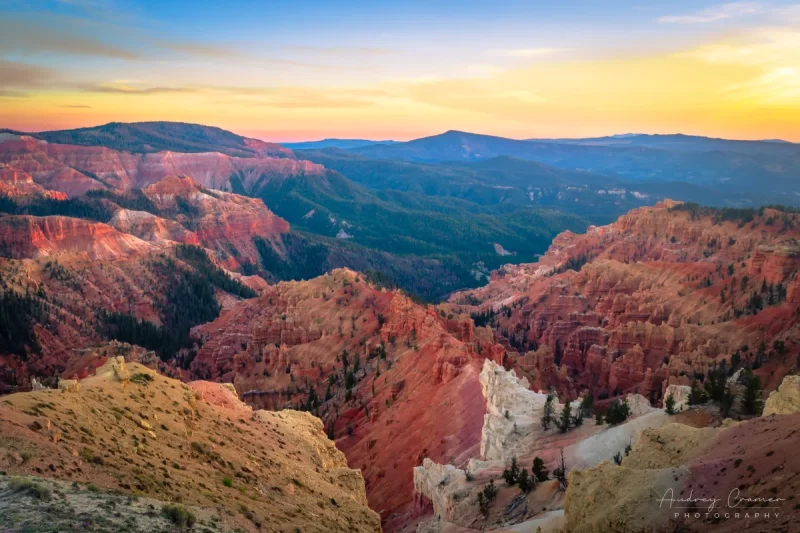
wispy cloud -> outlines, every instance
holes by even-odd
[[[23,87],[38,86],[51,81],[56,78],[56,73],[49,69],[30,64],[0,59],[0,88],[16,88]]]
[[[204,88],[206,92],[226,95],[225,103],[248,106],[258,106],[288,109],[323,109],[356,108],[365,107],[373,104],[375,98],[384,96],[386,92],[376,89],[319,89],[304,87],[289,86],[273,87],[221,87],[217,86]]]
[[[559,48],[540,47],[538,48],[499,49],[490,50],[490,54],[500,56],[522,58],[530,58],[548,56],[567,51],[569,49]]]
[[[388,48],[372,47],[359,47],[331,46],[327,47],[319,46],[291,45],[280,47],[281,50],[289,53],[310,54],[330,56],[351,57],[378,56],[388,55],[394,53],[394,50]]]
[[[141,54],[125,47],[75,33],[66,29],[44,26],[9,17],[0,19],[0,32],[3,36],[0,46],[0,52],[28,54],[35,53],[51,53],[71,55],[102,57],[131,60],[142,58]]]
[[[197,89],[190,87],[137,87],[128,85],[114,84],[76,84],[75,88],[85,92],[137,95],[168,94],[191,93],[197,92]]]
[[[28,98],[29,94],[25,92],[21,91],[4,89],[0,89],[0,98]]]
[[[663,23],[686,24],[698,24],[711,23],[731,19],[741,18],[758,14],[765,12],[768,9],[763,4],[751,2],[735,2],[731,3],[722,4],[691,13],[680,15],[661,16],[658,20]]]
[[[314,67],[297,61],[272,58],[255,54],[231,43],[216,43],[205,41],[166,38],[153,36],[148,32],[135,27],[117,26],[111,23],[79,17],[63,15],[48,15],[32,19],[16,16],[0,16],[0,54],[11,54],[53,56],[95,57],[131,61],[144,61],[156,59],[160,61],[193,58],[216,60],[237,60],[251,64]]]

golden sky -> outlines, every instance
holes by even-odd
[[[454,129],[514,137],[586,137],[628,132],[694,134],[746,139],[780,138],[800,142],[800,11],[792,6],[739,3],[712,5],[699,9],[647,11],[652,37],[644,29],[615,39],[613,25],[600,21],[594,34],[591,23],[565,24],[562,38],[551,28],[539,39],[524,39],[524,27],[513,39],[503,39],[502,25],[472,42],[457,33],[453,39],[430,39],[427,28],[407,37],[399,30],[374,37],[364,35],[365,44],[332,35],[310,45],[298,45],[281,35],[275,43],[203,41],[194,36],[152,40],[153,30],[138,18],[112,22],[125,28],[123,37],[83,39],[78,31],[59,30],[40,43],[25,36],[37,27],[55,27],[63,16],[78,27],[101,20],[103,15],[87,16],[85,4],[75,15],[51,11],[6,13],[4,44],[0,45],[0,126],[32,131],[95,125],[112,121],[172,120],[207,124],[270,140],[285,141],[330,137],[404,140]]]

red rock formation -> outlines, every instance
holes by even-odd
[[[32,195],[40,195],[45,197],[59,200],[63,200],[67,198],[66,194],[62,192],[47,190],[34,182],[31,176],[25,172],[0,164],[0,196],[15,197],[20,197]]]
[[[80,146],[49,143],[26,136],[22,136],[0,141],[0,162],[16,170],[25,172],[31,176],[35,182],[50,190],[60,191],[74,197],[92,189],[116,188],[121,189],[140,188],[159,181],[167,176],[182,175],[191,176],[205,187],[223,190],[234,190],[230,180],[235,176],[241,186],[249,191],[264,180],[281,179],[302,173],[308,175],[321,174],[325,171],[321,165],[286,157],[274,157],[264,156],[248,158],[238,158],[219,153],[186,153],[164,152],[141,154],[134,154],[97,146]]]
[[[222,313],[219,319],[196,329],[204,344],[190,367],[193,377],[233,382],[242,399],[254,406],[270,408],[305,407],[321,417],[351,466],[363,469],[371,507],[380,512],[385,522],[401,521],[413,513],[413,468],[426,457],[458,463],[478,452],[485,407],[478,378],[483,356],[495,356],[503,350],[495,346],[483,327],[476,331],[466,317],[448,319],[396,292],[381,291],[365,283],[357,273],[341,270],[306,282],[285,282],[269,288],[258,299],[242,301]]]
[[[584,388],[602,396],[638,392],[657,402],[670,382],[684,384],[697,372],[703,373],[723,359],[729,360],[736,350],[747,344],[750,351],[739,353],[745,364],[757,358],[757,348],[764,341],[766,359],[779,358],[784,362],[772,367],[781,378],[794,363],[789,355],[800,343],[797,336],[800,253],[797,215],[765,212],[746,225],[736,221],[716,222],[709,216],[694,216],[685,210],[670,210],[671,202],[651,208],[636,209],[609,226],[588,229],[585,235],[561,233],[538,264],[507,265],[493,273],[488,286],[452,296],[454,310],[506,310],[493,318],[493,329],[512,354],[508,362],[526,373],[534,388],[556,387],[559,393],[573,398]],[[788,349],[783,355],[771,350],[773,340],[783,340]],[[578,272],[566,268],[584,263]],[[752,306],[755,296],[763,309]]]
[[[259,254],[252,240],[257,237],[275,243],[280,235],[289,231],[289,223],[269,211],[261,200],[224,192],[208,190],[189,178],[171,176],[141,190],[160,210],[177,213],[175,220],[187,227],[195,228],[190,236],[175,230],[166,233],[187,244],[199,244],[218,253],[221,263],[227,268],[236,269],[243,264],[259,264]],[[178,201],[184,206],[190,206],[194,214],[182,214]],[[153,231],[146,227],[148,236]]]
[[[34,258],[65,253],[79,253],[96,260],[110,260],[128,257],[134,254],[145,254],[153,250],[155,245],[143,241],[135,236],[119,232],[107,224],[60,216],[41,217],[23,216],[0,216],[0,248],[8,251],[8,255],[15,258]]]

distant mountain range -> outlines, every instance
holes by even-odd
[[[783,203],[795,205],[800,201],[800,145],[786,142],[754,141],[738,141],[681,135],[626,135],[592,139],[520,140],[455,131],[449,131],[443,134],[390,145],[369,145],[347,150],[364,158],[443,164],[479,162],[503,156],[543,163],[565,170],[576,170],[608,176],[614,179],[636,184],[636,189],[663,190],[665,183],[674,183],[680,199],[684,199],[680,193],[689,184],[706,190],[693,189],[694,200],[717,205],[757,205],[767,203]]]
[[[774,144],[794,145],[795,149],[800,146],[783,140],[760,140],[756,141],[742,140],[732,140],[680,134],[642,134],[632,133],[593,138],[559,139],[526,139],[530,142],[544,142],[560,144],[569,144],[603,146],[614,146],[645,147],[669,150],[678,150],[694,152],[717,150],[726,151],[743,151],[751,153],[781,153],[782,148],[774,148]]]
[[[362,139],[342,139],[330,138],[317,141],[279,143],[282,145],[293,150],[309,149],[317,149],[334,148],[347,149],[358,148],[364,146],[376,144],[381,144],[386,145],[393,144],[397,141],[388,140],[378,141]]]

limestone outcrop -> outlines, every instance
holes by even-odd
[[[480,377],[483,394],[486,399],[487,411],[484,417],[481,439],[480,454],[484,460],[507,460],[530,449],[537,439],[544,433],[541,421],[548,394],[532,391],[526,378],[518,378],[513,370],[508,371],[496,363],[487,359],[484,362]],[[563,408],[554,397],[553,404],[553,417],[556,418]]]
[[[689,406],[691,394],[691,387],[686,385],[671,384],[667,388],[664,394],[665,399],[671,396],[675,403],[673,408],[677,411],[680,411]]]

